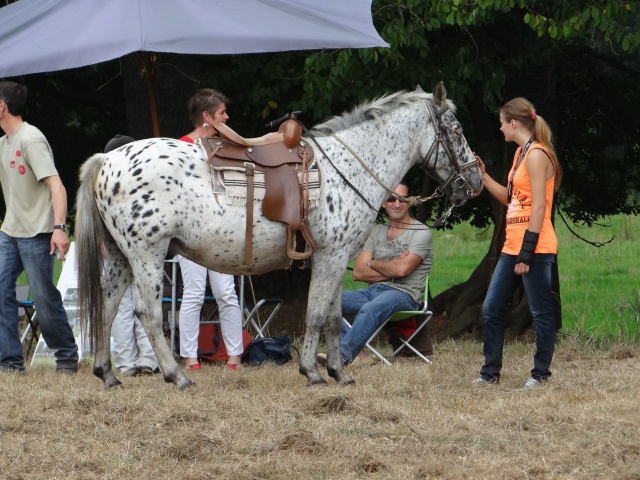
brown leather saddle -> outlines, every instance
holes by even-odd
[[[265,218],[287,224],[286,253],[291,260],[303,260],[311,256],[316,250],[316,244],[308,227],[309,198],[308,179],[309,166],[313,159],[313,151],[301,137],[301,125],[296,121],[290,118],[281,125],[277,134],[269,134],[256,140],[248,140],[240,136],[224,124],[213,125],[220,136],[203,139],[202,143],[207,153],[210,165],[217,168],[224,167],[240,168],[246,170],[247,186],[245,264],[250,266],[253,262],[252,252],[254,186],[254,171],[264,172],[265,184],[265,193],[262,207]],[[302,174],[299,181],[298,172]]]

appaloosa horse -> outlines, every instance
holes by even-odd
[[[88,321],[96,350],[94,372],[109,388],[120,384],[111,367],[109,340],[112,322],[127,286],[133,282],[137,293],[137,313],[153,345],[165,380],[183,388],[192,383],[179,368],[163,335],[161,305],[164,259],[179,254],[213,270],[233,274],[256,274],[289,267],[290,261],[285,252],[285,225],[265,219],[258,204],[254,209],[252,265],[244,264],[246,207],[231,205],[222,194],[215,201],[207,159],[201,147],[165,137],[136,141],[108,154],[95,154],[82,165],[77,202],[76,245],[79,269],[79,302],[84,325]],[[312,130],[317,143],[311,142],[320,171],[320,191],[317,206],[310,211],[309,226],[318,247],[310,260],[312,271],[306,318],[306,328],[299,369],[311,385],[327,383],[317,369],[316,353],[322,331],[326,336],[329,375],[343,385],[354,382],[340,362],[339,342],[343,274],[349,261],[359,252],[373,227],[379,206],[413,165],[419,165],[442,185],[452,203],[460,203],[481,193],[483,178],[441,82],[432,95],[422,91],[398,92],[363,104],[349,112],[326,121]]]

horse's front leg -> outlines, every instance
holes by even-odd
[[[340,335],[342,319],[341,302],[342,284],[340,284],[340,293],[336,298],[338,299],[336,308],[332,308],[331,312],[331,316],[326,318],[325,336],[327,347],[327,370],[329,375],[342,385],[347,385],[355,383],[352,377],[346,372],[340,350]]]
[[[166,382],[174,383],[181,390],[194,384],[186,377],[175,360],[162,331],[162,316],[161,298],[163,274],[162,265],[154,272],[150,272],[149,264],[142,262],[137,262],[133,267],[136,287],[136,314],[140,320],[151,343],[157,358],[159,367]]]
[[[307,377],[309,385],[326,384],[326,382],[317,370],[317,350],[319,343],[320,333],[324,331],[327,343],[328,374],[342,384],[354,383],[343,367],[339,347],[341,312],[342,282],[343,270],[337,271],[329,266],[341,263],[334,257],[329,259],[316,254],[310,286],[306,322],[305,337],[300,362],[299,371]]]
[[[327,385],[326,381],[319,373],[317,367],[317,351],[320,338],[321,326],[324,321],[324,317],[311,314],[309,305],[307,311],[305,333],[303,346],[299,364],[299,372],[307,377],[308,381],[308,385]],[[311,299],[311,289],[309,296]]]

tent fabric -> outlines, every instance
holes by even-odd
[[[0,78],[35,73],[69,69],[111,60],[135,51],[146,51],[197,54],[232,54],[334,48],[388,47],[374,28],[371,15],[371,0],[21,0],[0,9]]]

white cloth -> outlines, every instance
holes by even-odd
[[[180,355],[184,358],[196,358],[198,342],[200,315],[204,301],[207,273],[209,277],[212,293],[218,305],[221,331],[228,355],[239,355],[243,354],[242,327],[242,314],[235,288],[234,275],[223,274],[209,270],[179,255],[175,257],[179,261],[184,288],[179,318],[180,338]]]
[[[127,289],[120,303],[118,311],[112,326],[114,366],[120,369],[123,373],[138,367],[148,367],[154,370],[158,368],[158,362],[151,344],[141,323],[134,313],[135,307],[135,300],[131,284]]]
[[[219,181],[223,188],[226,196],[227,205],[246,206],[247,192],[246,169],[239,169],[226,167],[214,168],[219,174]],[[320,194],[320,175],[315,163],[310,169],[307,175],[309,207],[311,209],[315,208]],[[265,173],[257,171],[254,174],[254,186],[253,197],[254,205],[263,203],[265,193]],[[299,183],[302,183],[302,172],[297,174]]]

